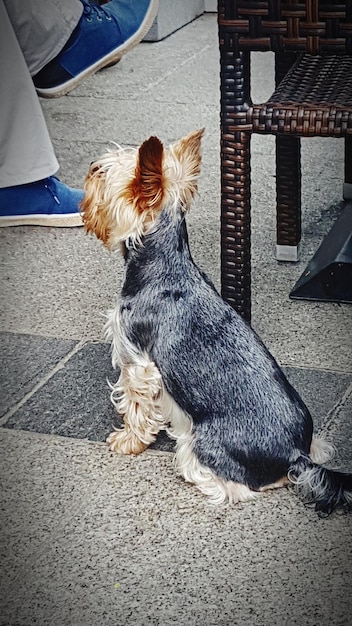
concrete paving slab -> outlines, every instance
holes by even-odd
[[[1,569],[3,604],[0,623],[9,626],[63,626],[101,626],[191,625],[228,626],[235,624],[268,625],[348,626],[351,613],[350,581],[352,573],[350,516],[336,515],[326,520],[319,519],[314,511],[305,508],[296,496],[285,490],[265,494],[251,504],[214,510],[194,488],[175,476],[170,455],[148,453],[134,459],[107,454],[105,446],[41,435],[2,430],[1,435],[1,500],[2,532],[0,537],[2,565]]]
[[[116,263],[121,278],[123,264],[120,255],[110,255],[95,239],[85,236],[83,229],[58,229],[30,227],[3,229],[0,235],[4,243],[1,250],[3,265],[1,289],[4,304],[1,308],[1,326],[4,330],[48,336],[73,339],[80,339],[86,337],[103,339],[104,312],[116,301],[117,272]]]
[[[324,435],[326,432],[326,438],[333,441],[337,451],[336,458],[333,462],[334,466],[339,466],[344,469],[351,468],[351,459],[352,437],[351,432],[352,410],[352,384],[347,388],[343,397],[327,419],[324,428]]]
[[[109,398],[110,392],[107,381],[114,382],[118,379],[118,372],[114,371],[111,364],[110,345],[106,344],[90,344],[85,345],[69,359],[63,368],[53,374],[41,388],[37,391],[14,413],[2,424],[7,428],[11,428],[97,441],[105,441],[115,426],[121,426],[121,420],[117,417],[116,412]],[[172,450],[174,446],[172,441],[162,432],[157,441],[152,447],[161,450]]]
[[[5,415],[1,425],[10,428],[104,442],[114,426],[121,427],[121,421],[117,416],[109,397],[108,379],[112,384],[117,380],[119,372],[112,369],[109,345],[87,343],[77,350],[58,371],[52,370],[53,362],[45,363],[40,354],[31,348],[32,344],[36,347],[41,345],[43,354],[51,352],[58,356],[57,361],[69,342],[65,342],[48,339],[47,346],[44,338],[32,338],[8,335],[7,340],[7,348],[4,359],[10,361],[13,349],[17,349],[17,360],[25,365],[30,354],[32,370],[40,372],[36,379],[28,381],[26,391],[31,390],[41,377],[45,379],[45,383],[6,419]],[[352,384],[352,375],[299,368],[284,368],[286,375],[306,403],[311,412],[317,433],[344,396],[348,387]],[[162,432],[152,447],[159,450],[170,451],[174,450],[174,443]],[[12,394],[12,403],[18,402],[24,396],[21,384],[23,371],[16,385],[16,376]]]
[[[48,372],[53,369],[62,358],[71,351],[76,342],[26,335],[13,334],[0,332],[0,351],[1,355],[0,382],[1,393],[0,398],[0,418],[15,404],[22,400],[26,394],[34,388]]]
[[[339,405],[352,383],[352,374],[340,374],[333,372],[318,370],[312,370],[301,368],[285,367],[284,371],[288,379],[293,386],[299,393],[309,409],[313,419],[315,432],[318,434],[324,428],[326,421],[331,419],[331,415]],[[352,417],[352,409],[350,414]]]
[[[116,375],[111,368],[109,356],[109,346],[105,344],[95,345],[90,344],[85,346],[68,361],[65,367],[57,372],[5,423],[7,427],[60,435],[103,441],[111,430],[114,419],[113,406],[108,402],[109,391],[106,379]]]
[[[107,106],[102,106],[98,117],[96,110],[97,102],[84,98],[65,98],[60,102],[51,115],[49,126],[53,139],[65,137],[68,124],[80,129],[78,137],[81,141],[96,141],[97,137],[108,146],[109,142],[114,141],[123,145],[139,145],[149,136],[157,134],[161,140],[168,143],[177,140],[195,129],[206,127],[211,128],[211,123],[218,111],[218,107],[205,106],[200,102],[194,102],[191,108],[188,102],[171,102],[157,101],[152,97],[143,100],[143,116],[139,112],[140,102],[131,100],[126,107],[126,102],[118,101],[119,106],[124,105],[124,112],[123,116],[116,114],[117,107],[113,100],[109,100]],[[91,160],[89,154],[86,158]]]

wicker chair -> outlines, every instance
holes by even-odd
[[[277,260],[297,261],[301,235],[301,189],[300,136],[342,137],[345,141],[345,175],[344,196],[352,198],[352,1],[326,0],[218,0],[218,17],[221,70],[221,274],[222,296],[249,322],[251,313],[250,218],[250,139],[252,133],[274,134],[276,138],[277,235]],[[250,92],[250,51],[273,51],[275,55],[275,91],[266,103],[252,104]]]

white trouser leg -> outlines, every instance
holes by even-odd
[[[8,15],[32,77],[37,73],[50,61],[55,58],[65,45],[77,24],[83,12],[83,6],[80,0],[4,0]]]
[[[0,122],[0,188],[24,184],[37,181],[52,175],[57,171],[59,167],[48,131],[40,103],[34,87],[28,65],[21,47],[23,45],[29,63],[32,69],[36,67],[41,68],[50,58],[49,31],[51,27],[53,46],[56,40],[59,51],[62,47],[60,40],[67,40],[80,17],[78,10],[82,11],[82,4],[77,0],[75,15],[69,6],[76,5],[76,1],[30,0],[7,0],[6,6],[11,8],[11,15],[14,20],[19,15],[19,26],[14,26],[4,5],[0,2]],[[37,49],[35,41],[40,29],[36,19],[36,27],[32,30],[28,28],[28,21],[36,6],[39,14],[43,15],[37,5],[45,5],[56,6],[58,12],[60,7],[60,19],[67,5],[71,23],[69,27],[66,17],[60,29],[60,20],[56,12],[57,23],[47,19],[45,29],[46,47],[40,40]],[[39,61],[39,54],[43,54],[42,61]],[[17,36],[17,32],[21,42],[21,46]]]
[[[0,1],[0,82],[1,86],[0,95],[0,187],[14,186],[37,181],[55,173],[59,167],[49,135],[39,100],[37,95],[26,63],[3,3]]]

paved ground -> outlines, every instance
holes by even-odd
[[[150,451],[135,459],[112,455],[103,442],[115,419],[105,379],[117,376],[111,369],[109,350],[102,337],[103,314],[115,301],[122,274],[122,259],[105,251],[97,240],[84,234],[82,229],[24,228],[1,229],[1,285],[2,391],[0,403],[1,487],[1,625],[12,626],[118,626],[131,625],[282,626],[346,626],[352,623],[351,576],[351,517],[338,515],[322,521],[287,490],[265,494],[258,502],[214,511],[196,489],[174,476],[171,442],[164,437]],[[110,140],[137,146],[152,133],[168,143],[199,127],[206,126],[200,193],[188,220],[192,250],[195,258],[219,286],[219,61],[215,15],[205,15],[160,43],[142,43],[114,67],[93,76],[67,97],[42,103],[60,163],[62,180],[81,187],[90,162],[106,148]],[[337,140],[303,140],[303,240],[301,261],[296,265],[275,262],[274,143],[271,137],[253,137],[253,324],[310,407],[318,431],[323,430],[338,448],[341,465],[352,470],[351,451],[352,384],[351,341],[352,321],[351,306],[291,301],[288,294],[339,213],[343,175],[343,144]],[[272,89],[272,56],[255,55],[253,79],[257,99],[265,98]]]

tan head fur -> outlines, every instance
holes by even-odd
[[[87,232],[93,232],[109,248],[113,249],[121,242],[130,238],[133,242],[138,242],[143,234],[151,227],[158,214],[166,207],[171,211],[175,210],[180,204],[185,212],[189,207],[192,199],[197,190],[197,182],[200,171],[201,153],[201,139],[205,129],[201,129],[192,133],[166,148],[157,137],[152,136],[142,144],[138,150],[130,148],[111,151],[102,156],[91,165],[85,183],[85,195],[81,205],[82,218]]]

